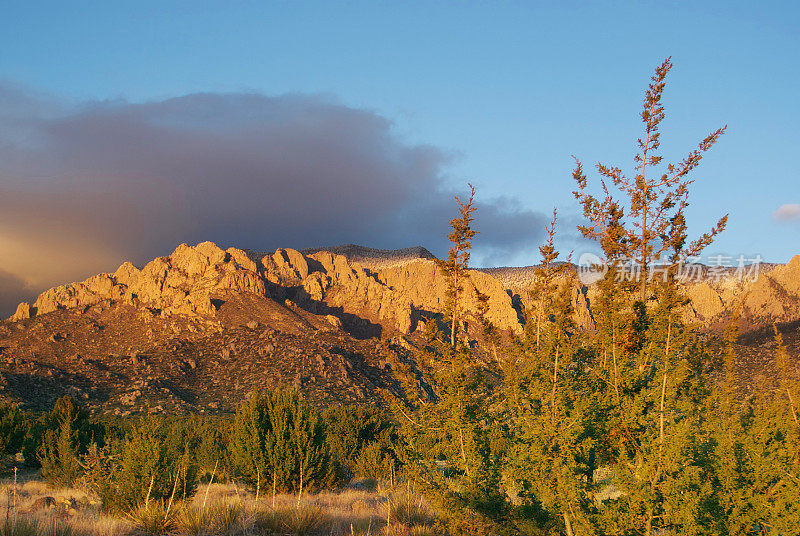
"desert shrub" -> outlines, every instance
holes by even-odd
[[[0,399],[0,454],[6,454],[13,455],[19,452],[22,447],[26,431],[26,426],[25,417],[23,413],[16,404],[6,400]]]
[[[201,536],[213,534],[214,529],[214,512],[212,508],[207,506],[189,506],[181,511],[178,520],[178,526],[180,533],[190,536]]]
[[[36,449],[36,457],[42,468],[42,476],[51,486],[62,487],[72,486],[80,475],[79,455],[85,454],[90,442],[96,434],[97,429],[89,421],[87,412],[81,408],[72,397],[63,397],[57,400],[52,410],[43,416],[38,426],[32,428],[40,440]]]
[[[329,465],[330,458],[325,438],[325,429],[319,412],[303,401],[294,393],[270,393],[263,395],[256,391],[251,397],[243,402],[237,412],[231,437],[231,458],[237,473],[244,481],[259,491],[274,488],[279,491],[292,492],[318,488],[331,480],[331,473]]]
[[[329,407],[323,413],[326,426],[326,438],[331,454],[333,468],[339,481],[346,481],[355,476],[371,478],[390,478],[392,473],[392,465],[397,463],[393,447],[396,436],[396,428],[383,412],[370,408],[354,406]]]
[[[71,421],[65,419],[60,422],[58,430],[46,430],[41,444],[38,450],[38,457],[42,470],[42,476],[49,485],[56,487],[71,487],[79,477],[80,468],[78,457],[79,446],[76,432]]]
[[[25,416],[18,406],[18,405],[6,400],[0,399],[0,473],[13,462],[13,458],[22,448],[27,428],[27,424]]]
[[[240,502],[224,502],[218,501],[208,505],[198,506],[191,506],[183,510],[179,518],[178,526],[181,533],[191,536],[218,535],[228,535],[245,534],[252,523],[247,511]]]
[[[131,508],[127,513],[127,517],[137,531],[146,534],[151,534],[155,535],[173,533],[178,526],[178,522],[180,513],[173,502],[162,500],[143,503]]]
[[[193,416],[186,421],[195,437],[192,447],[201,479],[205,481],[209,481],[213,473],[215,481],[224,481],[230,474],[231,463],[229,450],[231,422],[229,419],[214,417],[205,417]]]
[[[173,427],[170,422],[161,418],[148,418],[132,429],[124,441],[117,447],[118,465],[113,476],[114,504],[106,506],[116,506],[126,508],[145,502],[191,497],[196,490],[196,468],[186,434],[180,427]]]
[[[115,496],[115,488],[113,479],[116,466],[115,460],[109,455],[110,447],[101,448],[94,442],[81,458],[82,480],[83,487],[90,492],[94,493],[103,505],[111,505]]]
[[[407,526],[426,525],[432,525],[435,519],[433,512],[421,496],[415,496],[408,494],[400,494],[392,497],[387,503],[389,519]]]

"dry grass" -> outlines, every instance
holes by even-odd
[[[431,526],[434,521],[434,514],[430,508],[421,496],[414,495],[406,491],[396,494],[389,500],[388,505],[391,520],[408,527],[419,526]]]
[[[309,536],[432,536],[433,515],[425,502],[407,488],[370,491],[363,489],[348,489],[304,495],[298,505],[297,496],[283,494],[262,496],[257,500],[240,486],[229,484],[202,485],[193,499],[183,504],[174,503],[171,508],[157,501],[150,501],[147,508],[141,507],[122,517],[109,516],[89,494],[77,489],[52,490],[41,481],[29,479],[14,486],[8,481],[0,481],[0,536],[137,536],[145,534],[167,534],[191,536],[254,536],[263,534]],[[31,507],[44,497],[54,497],[55,505],[34,511]],[[7,526],[1,524],[7,513],[17,524]],[[14,508],[14,488],[16,492],[16,508]]]

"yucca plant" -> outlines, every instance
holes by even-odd
[[[190,507],[182,510],[179,515],[178,524],[180,532],[188,536],[204,536],[212,533],[212,528],[214,517],[212,507],[202,506],[200,507]]]
[[[408,526],[401,524],[392,524],[383,528],[383,536],[436,536],[442,533],[436,531],[433,526],[423,525]]]
[[[127,516],[136,529],[146,534],[165,534],[177,529],[180,511],[172,504],[161,500],[154,500],[140,505],[128,512]]]
[[[215,504],[211,507],[213,514],[213,525],[216,529],[216,534],[227,535],[231,535],[244,533],[247,525],[247,513],[241,503],[237,502],[220,502]]]
[[[314,532],[327,523],[327,517],[323,509],[315,504],[303,503],[292,507],[282,507],[260,511],[256,515],[256,526],[260,530],[276,533],[287,533],[297,536],[305,536]]]
[[[240,502],[215,502],[208,505],[186,508],[180,513],[178,523],[180,532],[189,536],[218,535],[228,535],[245,534],[250,523],[247,511]]]

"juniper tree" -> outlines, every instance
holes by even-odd
[[[469,277],[469,263],[472,245],[472,240],[478,232],[471,227],[474,219],[473,214],[476,209],[474,203],[475,187],[469,183],[470,195],[465,204],[457,195],[455,199],[459,207],[459,216],[450,221],[451,230],[448,237],[452,245],[449,250],[447,260],[436,260],[437,265],[443,272],[447,282],[447,301],[446,306],[451,318],[450,346],[455,347],[461,295],[463,290],[464,281]]]
[[[502,522],[506,513],[506,502],[500,490],[501,459],[497,450],[497,435],[502,424],[495,420],[496,377],[480,363],[477,355],[468,346],[458,343],[454,349],[447,340],[438,339],[429,342],[427,348],[417,356],[423,376],[424,393],[407,390],[405,402],[393,401],[392,406],[400,426],[402,441],[397,450],[406,469],[418,488],[438,511],[449,532],[459,534],[489,534],[505,529]],[[406,381],[410,388],[413,382]]]
[[[17,404],[0,398],[0,461],[6,455],[12,456],[18,453],[22,447],[25,435],[25,416]]]
[[[239,406],[232,432],[230,451],[233,464],[237,474],[259,494],[264,490],[287,492],[292,491],[301,495],[303,491],[316,488],[328,482],[331,477],[330,457],[324,434],[324,426],[320,414],[305,402],[295,393],[268,393],[263,395],[257,391]]]
[[[509,453],[510,476],[521,488],[523,497],[531,504],[541,503],[569,536],[591,533],[591,522],[586,515],[588,498],[591,492],[594,466],[590,419],[590,391],[585,372],[585,354],[580,347],[578,331],[573,319],[572,294],[574,286],[574,273],[552,264],[559,254],[554,245],[556,216],[547,228],[547,241],[539,248],[542,258],[535,289],[531,296],[535,314],[535,329],[526,329],[526,344],[517,348],[518,353],[509,365],[514,368],[506,372],[506,396],[513,437],[513,445]]]
[[[709,134],[680,163],[671,163],[660,169],[663,157],[657,153],[660,146],[660,125],[665,116],[662,100],[666,77],[673,65],[668,57],[655,71],[645,95],[641,117],[644,127],[644,137],[637,140],[638,151],[634,158],[635,170],[633,178],[627,177],[621,168],[600,163],[596,166],[601,178],[602,198],[588,192],[588,180],[578,159],[573,175],[578,187],[574,195],[581,205],[589,224],[578,227],[584,237],[600,242],[612,262],[626,257],[639,272],[639,300],[647,300],[648,268],[676,246],[680,244],[681,257],[671,260],[673,264],[690,256],[698,255],[726,227],[727,215],[721,217],[712,229],[688,244],[682,234],[685,211],[689,203],[690,174],[699,164],[704,155],[718,140],[727,127],[722,127]],[[623,202],[617,199],[614,194],[622,196]]]
[[[528,293],[529,303],[533,318],[529,314],[526,320],[526,328],[530,330],[535,329],[535,340],[537,351],[541,345],[542,324],[553,309],[559,285],[565,282],[565,275],[569,263],[556,264],[559,254],[554,245],[557,212],[554,208],[551,223],[545,227],[546,241],[539,247],[540,257],[540,264],[534,271],[534,282]]]
[[[503,426],[496,418],[497,374],[483,365],[483,355],[456,337],[461,297],[466,280],[472,239],[478,232],[472,227],[475,189],[470,184],[470,198],[464,203],[456,196],[460,215],[451,221],[450,240],[452,244],[447,260],[438,263],[448,280],[448,310],[452,323],[448,338],[438,330],[432,322],[425,324],[429,343],[418,356],[420,378],[416,377],[410,368],[406,367],[400,379],[406,394],[404,402],[391,401],[400,426],[402,441],[398,448],[403,463],[420,490],[437,509],[443,522],[451,533],[466,534],[494,533],[511,530],[501,522],[508,511],[506,501],[500,489],[501,456],[498,451],[498,435]],[[498,342],[495,329],[484,317],[489,303],[478,294],[484,333],[491,343]]]
[[[794,404],[798,393],[798,383],[792,371],[780,332],[775,328],[777,378],[761,377],[757,379],[752,393],[744,399],[737,391],[734,378],[734,358],[733,341],[736,331],[729,329],[725,366],[725,374],[716,391],[711,409],[714,419],[709,428],[709,434],[713,440],[713,469],[710,480],[714,483],[707,500],[711,506],[707,522],[713,534],[744,535],[758,533],[793,534],[800,525],[800,426],[796,417],[797,409]]]
[[[100,440],[100,438],[94,437],[96,430],[92,430],[88,421],[88,414],[72,397],[64,396],[57,400],[52,410],[44,415],[39,423],[28,432],[39,437],[34,438],[37,444],[35,450],[37,459],[42,468],[42,475],[49,484],[56,486],[71,486],[80,475],[80,469],[78,456],[84,453],[92,441]]]
[[[612,468],[612,484],[621,493],[616,497],[596,498],[596,525],[601,532],[650,534],[673,530],[689,531],[696,526],[703,507],[703,476],[708,460],[697,454],[708,446],[700,433],[705,417],[700,409],[708,392],[707,355],[681,321],[685,301],[677,287],[677,269],[687,257],[698,255],[724,229],[727,217],[722,217],[712,229],[689,242],[685,217],[689,197],[690,175],[726,128],[714,130],[679,163],[661,166],[659,127],[665,115],[662,100],[666,77],[672,66],[669,58],[657,67],[645,95],[641,117],[646,133],[637,143],[634,178],[627,177],[620,168],[599,163],[601,197],[589,193],[588,180],[578,159],[573,174],[578,188],[573,194],[582,207],[587,223],[578,227],[582,235],[599,243],[609,269],[598,285],[598,297],[593,307],[597,328],[591,371],[595,388],[593,399],[606,416],[603,423],[605,448],[600,457]],[[662,264],[660,278],[651,280],[657,263]],[[630,268],[634,277],[626,277],[624,271]]]

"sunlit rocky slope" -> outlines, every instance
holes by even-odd
[[[172,254],[155,259],[140,269],[126,262],[115,272],[48,289],[31,304],[21,303],[12,318],[0,324],[0,394],[22,401],[32,408],[46,408],[58,395],[73,394],[95,411],[125,414],[132,412],[230,411],[247,394],[258,388],[297,388],[309,399],[322,403],[384,403],[387,396],[400,396],[398,370],[410,371],[424,390],[415,362],[416,351],[424,344],[421,323],[440,318],[446,301],[446,280],[425,248],[386,251],[351,245],[301,252],[289,249],[258,253],[204,243],[194,246],[180,245]],[[728,320],[727,310],[744,311],[737,318],[752,333],[742,338],[741,365],[750,374],[768,373],[773,349],[765,327],[780,321],[793,355],[797,354],[797,320],[800,316],[800,257],[787,264],[764,267],[756,282],[740,281],[732,275],[685,285],[690,302],[685,319],[714,329]],[[489,296],[488,318],[505,333],[523,333],[523,310],[534,275],[533,267],[505,269],[474,270],[464,292],[466,336],[480,342],[477,291]],[[591,331],[593,287],[575,286],[573,293],[577,322]]]

